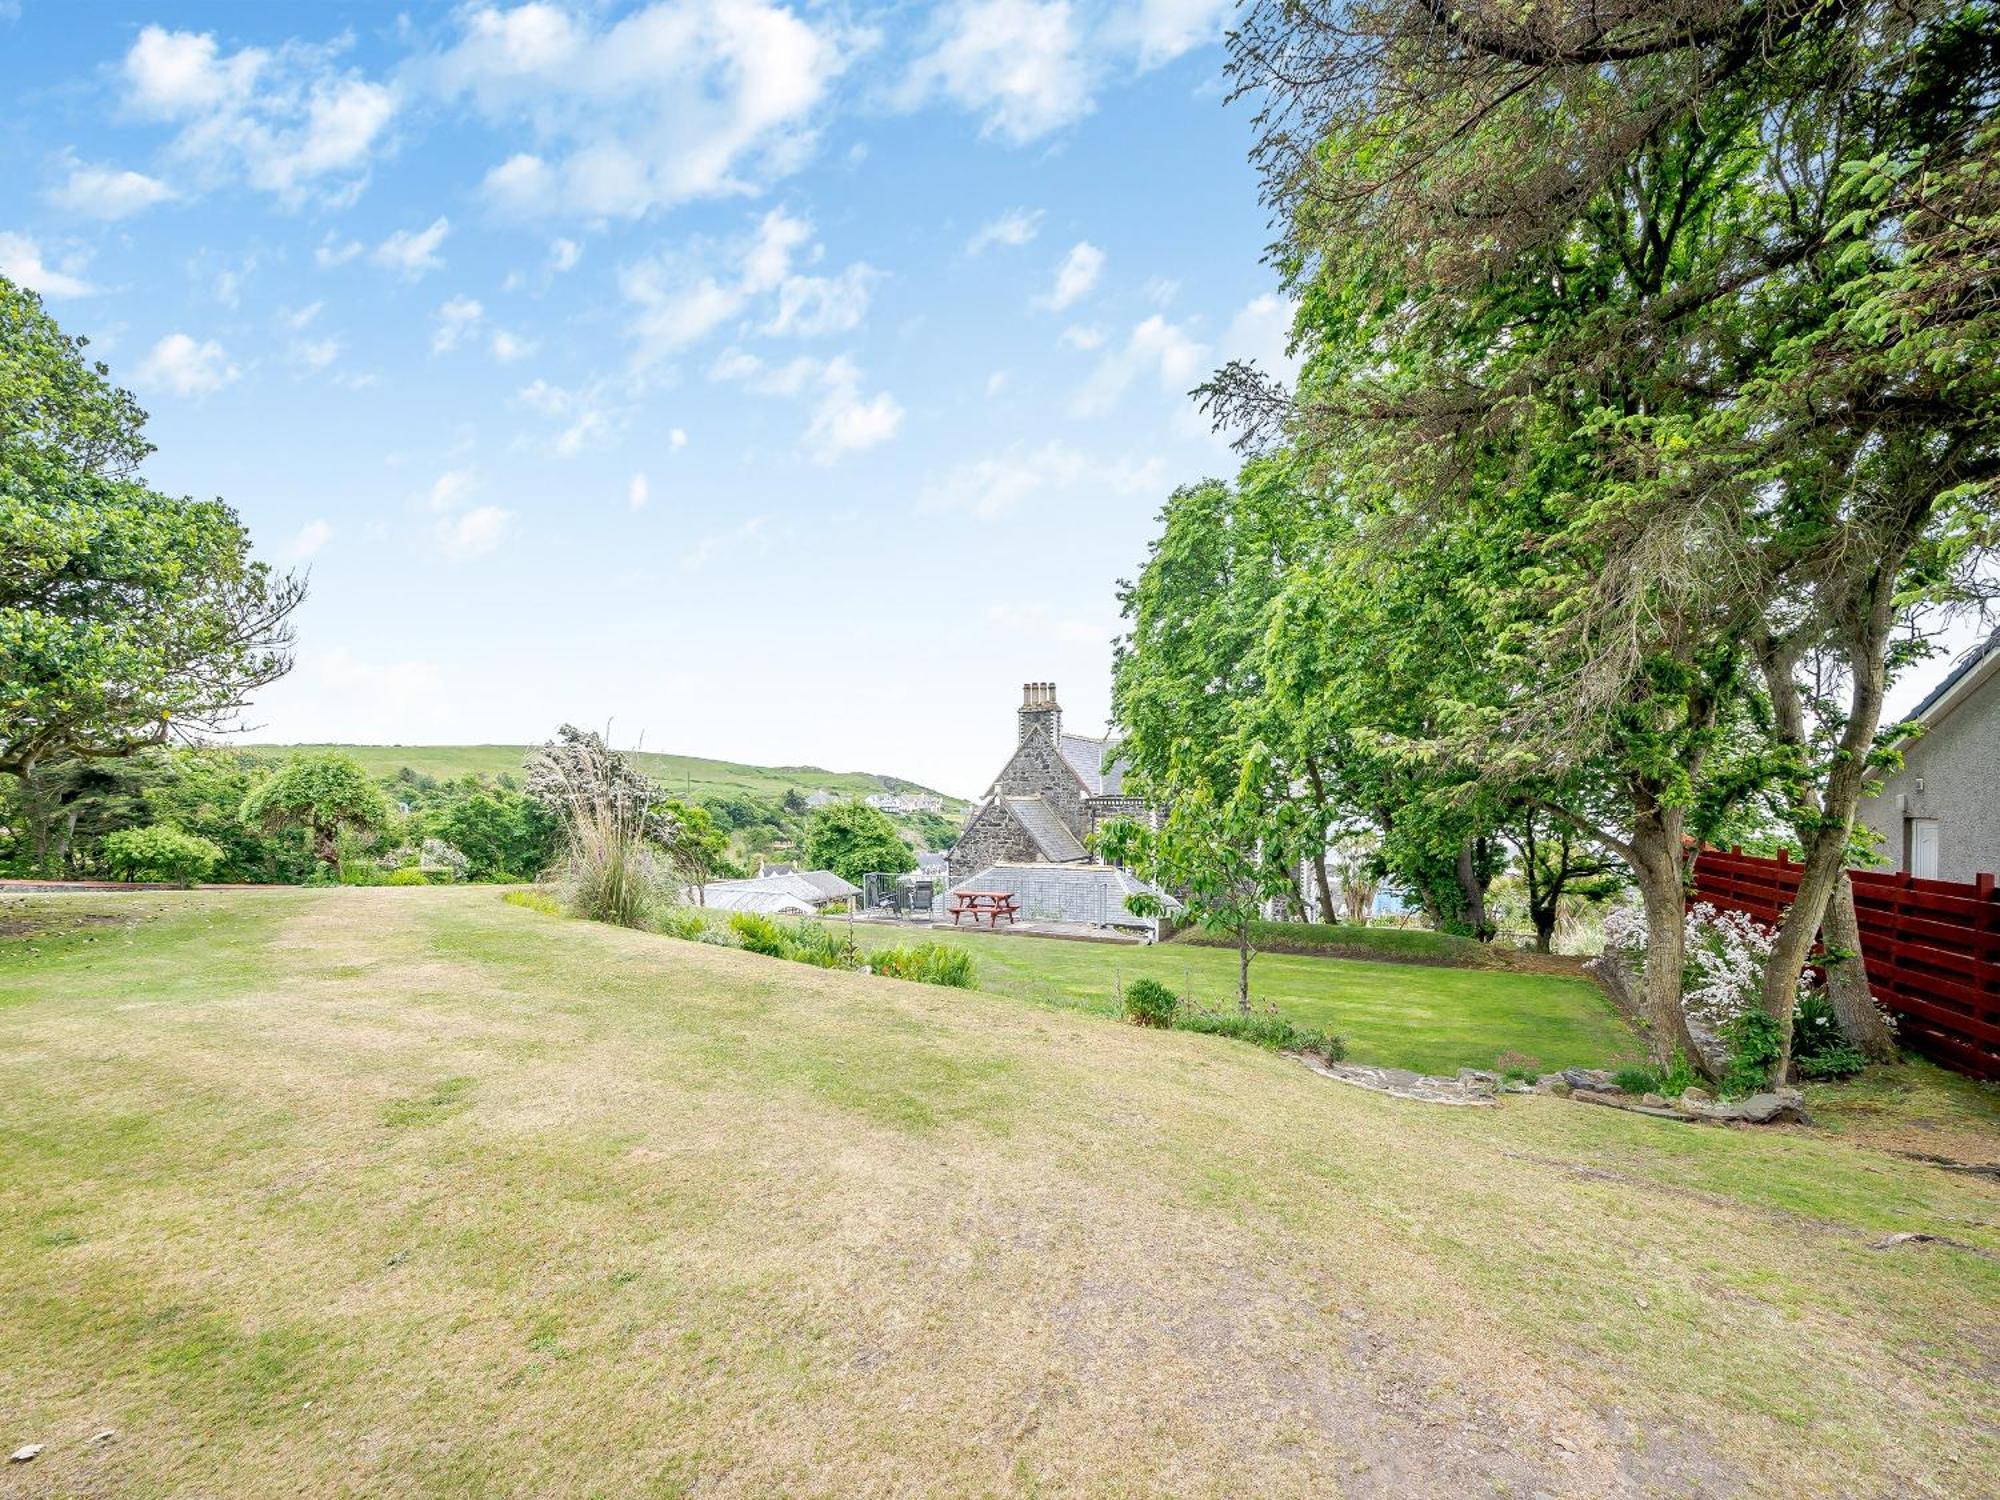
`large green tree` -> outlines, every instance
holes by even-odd
[[[315,858],[337,871],[341,832],[365,832],[381,828],[391,816],[387,800],[362,767],[351,758],[333,751],[296,754],[252,789],[241,808],[244,821],[271,829],[302,828],[308,833]]]
[[[839,802],[814,810],[806,823],[803,851],[808,867],[829,870],[857,886],[867,872],[900,874],[916,868],[916,859],[890,819],[877,809],[858,802]]]
[[[1283,231],[1276,258],[1300,298],[1305,375],[1293,392],[1234,366],[1212,388],[1217,411],[1257,439],[1280,438],[1352,501],[1362,540],[1386,559],[1437,533],[1465,540],[1488,692],[1460,698],[1431,737],[1432,754],[1504,785],[1542,784],[1542,805],[1626,862],[1648,905],[1647,1001],[1662,1051],[1687,1044],[1679,1000],[1685,848],[1723,798],[1789,773],[1805,841],[1806,878],[1770,961],[1765,1000],[1787,1028],[1793,978],[1835,883],[1876,740],[1894,630],[1923,607],[1964,599],[1992,542],[2000,384],[1995,157],[1996,25],[1991,4],[1930,0],[1778,5],[1701,0],[1635,5],[1366,0],[1318,10],[1272,0],[1253,9],[1233,41],[1236,78],[1261,103],[1259,159]],[[1812,663],[1844,681],[1833,751],[1809,765],[1779,724]],[[1574,784],[1613,788],[1615,806],[1569,796]]]
[[[143,747],[233,726],[253,693],[290,669],[291,617],[304,595],[304,581],[252,560],[248,534],[226,504],[159,495],[135,477],[151,447],[143,435],[144,414],[101,365],[86,360],[83,340],[63,334],[32,293],[0,277],[0,771],[23,777],[50,759],[122,757]]]

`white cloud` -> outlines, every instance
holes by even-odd
[[[47,195],[55,206],[81,216],[106,220],[120,220],[178,196],[165,182],[138,172],[79,162],[71,159],[67,178]]]
[[[18,284],[49,298],[56,299],[93,295],[98,289],[74,272],[81,262],[72,259],[67,270],[50,266],[43,260],[43,253],[35,241],[16,233],[0,232],[0,273]]]
[[[688,445],[688,435],[684,429],[676,427],[669,430],[669,447],[671,451],[680,451]]]
[[[436,525],[434,534],[439,548],[450,556],[467,557],[485,554],[495,549],[511,529],[514,513],[493,505],[484,505],[441,519]]]
[[[1106,259],[1105,253],[1087,241],[1082,241],[1072,247],[1058,267],[1051,290],[1034,299],[1034,305],[1045,310],[1059,311],[1067,308],[1086,296],[1097,284]]]
[[[648,478],[644,472],[637,472],[632,475],[627,487],[627,499],[629,508],[634,511],[642,510],[649,502],[650,488]]]
[[[1151,375],[1164,393],[1182,395],[1198,381],[1206,349],[1183,329],[1157,313],[1135,326],[1123,347],[1106,354],[1070,402],[1072,416],[1097,417],[1113,407],[1135,380]]]
[[[436,316],[437,322],[432,334],[431,346],[433,353],[445,353],[455,349],[481,320],[484,312],[482,304],[475,299],[458,294],[439,306]]]
[[[891,439],[900,428],[905,411],[888,391],[863,396],[861,372],[846,355],[823,361],[803,356],[773,367],[751,354],[730,350],[720,357],[710,371],[711,380],[740,383],[758,394],[777,397],[810,397],[813,403],[805,436],[807,448],[817,463],[831,463],[847,453],[864,451]]]
[[[441,512],[459,508],[477,489],[477,477],[469,470],[457,469],[444,472],[433,483],[427,495],[427,504],[431,510]]]
[[[940,96],[982,117],[982,132],[1019,143],[1032,140],[1084,116],[1092,110],[1090,67],[1068,0],[962,0],[950,11],[933,46],[914,62],[902,91],[902,102],[912,107]]]
[[[1219,39],[1235,0],[1141,0],[1114,14],[1105,27],[1104,42],[1128,47],[1136,52],[1138,65],[1142,70],[1157,67],[1199,46]]]
[[[518,152],[486,173],[485,190],[497,206],[521,214],[568,213],[631,218],[700,198],[753,190],[797,168],[811,149],[817,109],[862,38],[846,34],[830,16],[804,14],[769,0],[660,0],[605,25],[595,14],[575,14],[550,4],[476,5],[461,11],[457,41],[429,68],[434,84],[449,97],[468,97],[490,121],[530,124],[540,144],[537,152]]]
[[[297,562],[310,560],[330,541],[334,533],[332,526],[323,519],[315,519],[301,528],[290,543],[287,554],[290,560]]]
[[[225,55],[212,35],[145,26],[123,60],[127,106],[133,113],[180,127],[171,150],[210,183],[243,181],[288,203],[299,203],[315,193],[333,203],[348,201],[365,185],[367,168],[398,107],[393,90],[335,66],[344,41],[320,47],[290,42],[274,50],[247,47]]]
[[[517,393],[515,400],[542,415],[550,417],[561,416],[573,407],[576,399],[572,393],[541,378],[537,379]]]
[[[1001,455],[961,462],[927,481],[920,490],[916,509],[921,513],[964,512],[981,521],[991,521],[1030,503],[1050,502],[1068,497],[1086,497],[1092,492],[1108,489],[1130,494],[1159,487],[1167,470],[1158,456],[1139,463],[1099,461],[1062,442],[1050,441],[1035,447],[1017,444]]]
[[[807,337],[851,330],[861,325],[869,304],[871,283],[882,274],[863,263],[856,263],[834,277],[788,276],[777,287],[777,310],[763,331],[774,336],[793,335]]]
[[[1087,325],[1072,325],[1065,329],[1060,337],[1060,343],[1066,347],[1080,351],[1088,352],[1098,348],[1103,344],[1105,336],[1100,328]]]
[[[1008,372],[1004,370],[996,370],[989,375],[985,385],[985,394],[990,399],[999,395],[1008,384],[1009,376]]]
[[[495,358],[503,362],[512,362],[532,354],[540,346],[534,341],[525,339],[504,329],[494,329],[489,342],[490,351]]]
[[[188,334],[177,332],[160,339],[134,372],[139,383],[185,397],[205,396],[235,381],[241,373],[214,339],[198,342]]]
[[[1032,241],[1038,233],[1044,210],[1015,209],[984,225],[970,237],[965,248],[967,256],[976,256],[992,246],[1020,247]]]
[[[552,272],[559,274],[573,269],[580,260],[583,248],[574,240],[559,237],[552,241],[549,253],[549,267]]]
[[[761,303],[771,309],[761,331],[771,336],[813,336],[853,329],[865,318],[872,284],[881,274],[859,262],[832,276],[807,275],[793,269],[800,258],[815,259],[823,252],[812,240],[812,224],[777,207],[765,213],[748,236],[726,242],[694,241],[677,252],[622,266],[619,278],[622,294],[638,308],[629,326],[639,345],[634,362],[642,368],[696,343]]]
[[[340,353],[341,345],[338,337],[329,336],[318,339],[306,339],[294,340],[289,347],[289,357],[295,362],[313,370],[323,369],[334,362]]]
[[[555,438],[554,449],[559,456],[570,457],[597,443],[609,434],[611,423],[607,413],[595,407],[585,407],[577,412],[575,419]]]
[[[449,231],[449,221],[441,215],[423,230],[398,230],[388,236],[370,252],[370,259],[376,264],[412,280],[445,264],[438,250]]]
[[[316,320],[325,305],[322,301],[316,300],[300,308],[281,310],[279,321],[288,329],[294,332],[301,332]]]
[[[1253,299],[1234,316],[1222,339],[1219,354],[1221,359],[1254,362],[1264,373],[1289,383],[1296,379],[1299,363],[1288,350],[1291,329],[1297,310],[1296,305],[1277,294],[1264,294]]]
[[[314,252],[315,263],[321,269],[331,269],[347,263],[363,253],[365,247],[359,241],[351,239],[343,241],[330,230]]]

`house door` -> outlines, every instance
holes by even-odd
[[[1930,818],[1913,818],[1908,821],[1907,858],[1907,872],[1915,878],[1937,879],[1939,866],[1938,820]]]

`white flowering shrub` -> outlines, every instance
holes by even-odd
[[[1720,910],[1705,901],[1690,906],[1685,915],[1682,1003],[1690,1028],[1699,1041],[1722,1037],[1729,1022],[1761,1004],[1762,974],[1775,942],[1776,931],[1743,912]],[[1605,919],[1605,951],[1637,972],[1643,964],[1647,930],[1642,906],[1633,901],[1614,908]],[[1810,986],[1807,972],[1802,970],[1797,988],[1802,997]]]
[[[453,882],[465,880],[469,866],[469,858],[455,847],[444,841],[436,838],[424,838],[419,863],[422,868],[447,870]]]

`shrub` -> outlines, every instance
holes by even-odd
[[[1613,1075],[1613,1080],[1620,1089],[1627,1093],[1640,1095],[1661,1091],[1661,1075],[1656,1069],[1642,1065],[1630,1065],[1617,1069]]]
[[[909,946],[883,948],[869,955],[869,966],[877,975],[958,988],[975,988],[976,966],[970,952],[941,942],[930,941]]]
[[[1848,1042],[1831,1005],[1823,992],[1814,990],[1801,996],[1793,1017],[1793,1051],[1795,1067],[1799,1076],[1810,1079],[1835,1079],[1854,1075],[1866,1069],[1868,1059]]]
[[[861,954],[847,935],[811,918],[800,918],[781,929],[787,949],[783,956],[795,961],[823,968],[848,970],[861,968]]]
[[[415,866],[404,866],[384,874],[377,883],[386,886],[402,887],[413,886],[423,886],[432,883],[425,870]]]
[[[830,969],[855,969],[861,966],[861,954],[848,937],[810,918],[800,918],[785,924],[757,912],[733,912],[728,925],[746,951]]]
[[[773,957],[787,957],[787,946],[783,932],[777,922],[761,913],[749,912],[734,912],[728,919],[728,927],[737,936],[740,946],[747,951]]]
[[[1143,1027],[1166,1028],[1173,1026],[1178,999],[1171,989],[1158,981],[1141,977],[1126,988],[1123,1009],[1124,1016],[1135,1024]]]
[[[701,913],[691,907],[672,907],[658,914],[655,920],[655,930],[667,936],[686,941],[700,941],[708,931],[710,925]]]
[[[1314,1054],[1331,1063],[1345,1057],[1345,1041],[1337,1035],[1319,1029],[1299,1026],[1272,1006],[1246,1014],[1239,1010],[1218,1011],[1190,1004],[1175,1011],[1174,1028],[1237,1039],[1273,1050]]]
[[[219,845],[166,824],[147,827],[120,829],[104,837],[102,849],[115,875],[128,880],[170,881],[190,887],[209,876],[226,855]]]
[[[1769,1087],[1780,1053],[1778,1022],[1763,1010],[1753,1008],[1743,1011],[1728,1022],[1723,1035],[1729,1046],[1729,1061],[1721,1086],[1723,1094],[1735,1096],[1760,1092]]]

